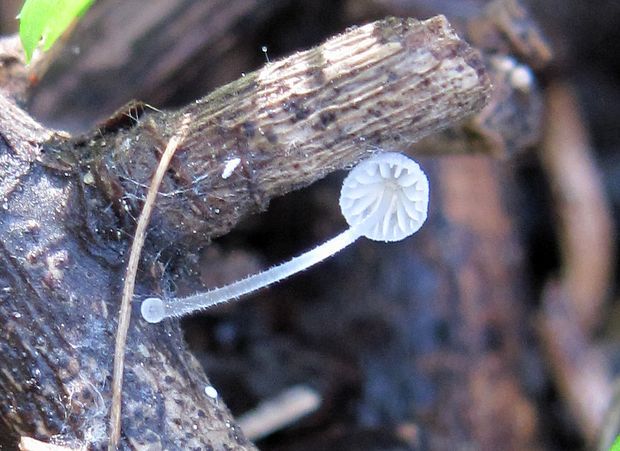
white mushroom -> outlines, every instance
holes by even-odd
[[[391,242],[401,240],[416,232],[426,220],[428,207],[429,191],[428,180],[418,164],[409,158],[399,153],[386,152],[377,154],[353,168],[343,182],[340,199],[341,210],[350,228],[319,246],[284,263],[226,286],[183,298],[172,298],[165,301],[155,297],[145,299],[141,306],[142,317],[148,322],[157,323],[168,317],[181,317],[245,295],[279,281],[318,263],[346,247],[362,236],[377,241]]]

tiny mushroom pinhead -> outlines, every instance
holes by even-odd
[[[181,317],[242,296],[274,283],[305,269],[323,260],[341,250],[362,236],[377,241],[391,242],[401,240],[418,231],[427,218],[429,195],[429,183],[424,173],[416,162],[402,154],[390,152],[377,153],[353,168],[343,182],[339,203],[343,214],[350,228],[319,246],[284,263],[226,286],[182,298],[171,298],[165,301],[159,298],[151,297],[144,300],[141,306],[142,317],[148,322],[157,323],[168,317]]]

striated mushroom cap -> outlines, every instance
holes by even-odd
[[[352,169],[344,180],[339,201],[342,213],[349,225],[360,229],[360,234],[372,240],[389,242],[402,240],[420,229],[427,217],[429,197],[429,185],[427,177],[416,162],[400,153],[386,152],[376,155],[372,158],[361,163]]]

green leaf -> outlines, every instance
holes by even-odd
[[[26,55],[26,61],[29,62],[35,49],[41,44],[44,51],[48,50],[74,20],[85,12],[92,4],[95,0],[26,0],[18,17],[20,20],[20,36]]]
[[[620,451],[620,435],[618,436],[617,436],[609,451]]]

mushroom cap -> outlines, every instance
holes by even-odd
[[[344,180],[339,201],[342,213],[351,228],[359,227],[362,235],[372,240],[389,242],[402,240],[420,229],[427,217],[429,197],[429,185],[427,177],[416,162],[400,153],[390,152],[382,152],[355,166]]]

